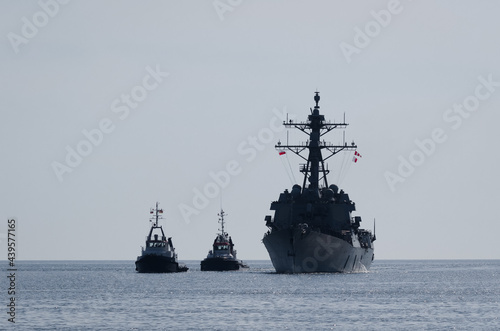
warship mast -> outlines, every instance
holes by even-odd
[[[344,140],[342,145],[336,145],[320,140],[321,136],[335,129],[341,128],[345,128],[349,125],[345,121],[342,123],[335,123],[325,122],[324,115],[319,114],[319,103],[320,99],[319,92],[315,92],[314,100],[316,104],[313,111],[312,109],[307,122],[294,122],[290,119],[288,122],[284,121],[283,125],[288,128],[294,127],[309,135],[309,139],[306,144],[294,145],[284,145],[280,142],[274,147],[280,151],[287,149],[296,154],[307,162],[306,164],[301,164],[300,171],[304,174],[304,178],[302,188],[303,193],[306,189],[317,191],[320,187],[320,181],[323,181],[323,187],[328,187],[327,175],[329,171],[325,165],[325,161],[334,155],[344,150],[355,150],[358,146],[353,142],[349,146]],[[307,159],[300,153],[307,149],[310,151]],[[331,154],[323,158],[321,150],[325,149]],[[308,186],[305,185],[308,181]],[[320,179],[320,173],[322,176]]]

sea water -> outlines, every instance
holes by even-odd
[[[375,260],[369,272],[353,274],[276,274],[269,261],[246,261],[251,269],[234,272],[201,272],[198,261],[188,261],[189,272],[173,274],[138,274],[132,261],[17,261],[15,300],[16,304],[15,324],[8,321],[7,264],[1,264],[4,275],[2,283],[3,312],[0,323],[0,329],[41,330],[308,330],[500,330],[500,260],[402,261],[381,261]]]

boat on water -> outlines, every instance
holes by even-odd
[[[355,209],[355,203],[349,199],[349,195],[335,185],[329,185],[327,178],[329,171],[325,164],[327,159],[341,152],[352,151],[358,156],[356,143],[347,144],[344,137],[343,144],[335,145],[320,139],[325,134],[336,129],[345,129],[348,125],[345,121],[338,123],[327,122],[320,112],[319,103],[320,99],[319,92],[315,92],[314,100],[316,104],[306,122],[295,122],[289,119],[283,123],[285,127],[298,129],[308,135],[307,143],[293,145],[283,144],[279,141],[275,147],[281,155],[290,151],[301,157],[306,162],[299,167],[304,176],[302,186],[294,184],[290,192],[286,190],[280,194],[279,199],[271,203],[270,209],[275,213],[265,217],[266,225],[269,229],[262,239],[277,273],[348,272],[364,272],[369,269],[374,258],[374,242],[377,238],[370,231],[360,228],[361,216],[351,216]],[[309,152],[305,157],[301,152]],[[322,151],[329,155],[323,156]]]
[[[222,271],[239,270],[243,268],[249,268],[242,261],[237,259],[237,252],[234,248],[234,245],[232,239],[224,229],[224,218],[227,214],[221,209],[221,212],[218,214],[221,227],[213,243],[213,249],[209,251],[207,257],[200,263],[201,267],[201,271]]]
[[[140,273],[162,273],[183,272],[189,269],[184,265],[180,265],[177,260],[177,255],[173,246],[171,236],[167,239],[161,225],[159,225],[159,219],[162,219],[163,210],[158,208],[158,201],[155,208],[151,208],[150,213],[154,215],[149,221],[152,221],[152,225],[146,240],[146,245],[141,250],[141,255],[137,257],[135,264],[136,266],[136,270]]]

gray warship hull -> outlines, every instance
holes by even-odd
[[[300,231],[282,230],[268,234],[263,238],[263,242],[269,254],[274,267],[277,273],[312,273],[321,272],[336,273],[365,272],[370,268],[374,254],[373,248],[369,248],[355,247],[349,243],[339,238],[318,232],[311,231],[305,234]]]

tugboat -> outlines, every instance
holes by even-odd
[[[150,213],[155,215],[150,219],[153,223],[146,239],[146,246],[141,249],[141,256],[138,257],[135,263],[136,269],[139,273],[162,273],[183,272],[189,269],[184,265],[179,265],[177,261],[177,255],[172,243],[171,236],[167,239],[161,226],[157,222],[163,217],[159,215],[163,213],[163,209],[158,209],[158,203],[157,201],[155,209],[151,208]]]
[[[266,225],[270,230],[263,236],[263,242],[270,256],[273,265],[277,273],[348,272],[365,272],[369,269],[374,257],[373,242],[377,239],[371,231],[360,228],[361,216],[350,216],[355,210],[355,204],[343,190],[339,190],[337,185],[328,185],[327,176],[329,171],[325,165],[326,160],[342,151],[353,151],[358,155],[354,141],[349,146],[345,141],[340,145],[335,145],[319,139],[325,134],[333,130],[346,128],[345,117],[343,123],[333,123],[325,121],[324,115],[320,115],[320,108],[318,104],[320,100],[319,92],[315,92],[314,100],[316,104],[306,122],[295,122],[288,120],[283,123],[285,127],[298,129],[309,136],[306,143],[294,145],[283,145],[279,141],[275,147],[281,155],[287,150],[296,154],[307,162],[299,167],[304,176],[302,186],[294,184],[290,193],[287,189],[279,195],[279,199],[271,203],[270,209],[274,211],[274,218],[270,215],[265,217]],[[322,149],[330,153],[327,157],[323,157]],[[301,152],[308,150],[308,156],[304,157]]]
[[[218,215],[221,226],[220,233],[217,234],[213,244],[213,250],[210,250],[206,258],[201,263],[201,271],[220,271],[239,270],[242,268],[249,268],[242,261],[237,259],[236,252],[234,249],[234,245],[230,236],[224,231],[224,218],[227,214],[221,209],[221,211]]]

